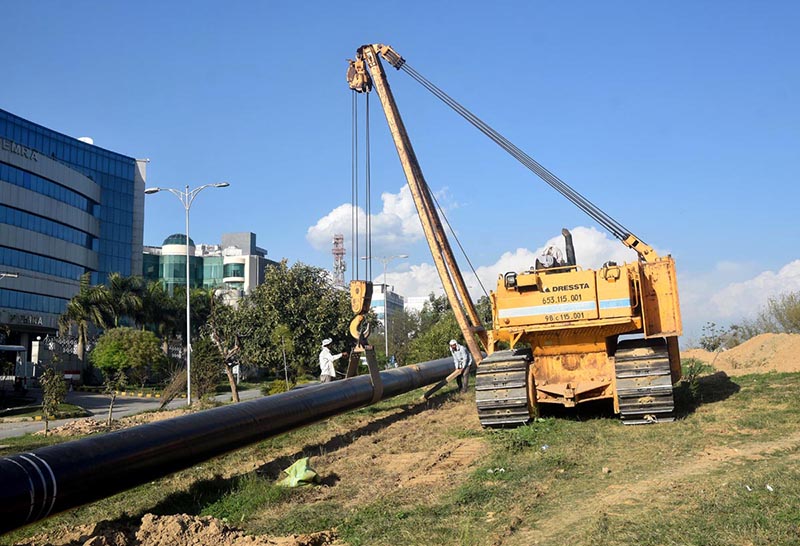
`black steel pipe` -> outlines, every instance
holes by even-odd
[[[0,535],[62,511],[95,501],[188,467],[197,463],[270,437],[370,404],[374,392],[368,374],[350,379],[315,385],[262,398],[138,426],[128,429],[42,448],[29,453],[13,455],[0,459]],[[381,372],[383,400],[439,381],[453,370],[453,359],[446,358]]]

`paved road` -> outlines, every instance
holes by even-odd
[[[73,391],[67,393],[65,402],[83,407],[97,420],[106,420],[108,411],[109,397],[103,394]],[[161,406],[158,399],[125,396],[127,397],[117,397],[114,406],[113,418],[119,418],[157,409]],[[44,429],[44,423],[40,421],[25,421],[12,423],[0,423],[0,439],[18,436]],[[240,400],[246,400],[262,396],[258,389],[251,389],[240,392]],[[186,399],[175,399],[167,407],[172,409],[186,405]],[[49,422],[51,427],[56,427],[75,419],[62,419]],[[216,395],[215,399],[222,402],[231,401],[231,394]],[[40,400],[42,394],[36,389],[30,389],[29,394]]]

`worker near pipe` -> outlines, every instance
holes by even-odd
[[[323,383],[329,382],[335,380],[336,372],[334,362],[343,357],[347,356],[348,352],[344,352],[334,355],[330,351],[329,347],[332,342],[332,338],[327,338],[322,341],[322,349],[319,355],[319,363],[321,371],[320,380]]]
[[[466,347],[457,343],[456,339],[451,339],[449,343],[450,352],[453,358],[456,370],[460,368],[461,372],[456,378],[458,386],[461,392],[464,393],[468,391],[469,376],[472,366],[472,357]]]

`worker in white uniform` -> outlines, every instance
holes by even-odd
[[[334,355],[330,351],[329,346],[332,342],[332,339],[327,338],[322,341],[322,349],[319,355],[319,363],[321,371],[320,380],[322,382],[329,382],[335,380],[336,372],[334,362],[348,354],[344,352]]]
[[[472,364],[472,357],[466,347],[463,346],[457,343],[456,339],[451,339],[449,343],[449,347],[454,360],[455,368],[463,371],[456,377],[458,386],[462,393],[467,392],[470,372]]]

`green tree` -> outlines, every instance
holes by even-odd
[[[58,407],[63,401],[66,395],[66,385],[62,375],[52,368],[48,367],[42,374],[39,379],[42,390],[42,410],[45,423],[45,437],[48,433],[50,419],[55,417],[58,411]]]
[[[486,296],[481,296],[476,304],[476,310],[484,328],[488,331],[492,328],[492,307],[490,298]]]
[[[69,333],[74,326],[76,328],[77,338],[77,356],[85,363],[85,353],[91,326],[102,327],[105,323],[97,288],[90,283],[90,273],[85,273],[80,280],[79,291],[67,304],[65,311],[59,318],[59,330],[62,335]]]
[[[174,297],[169,295],[161,282],[154,281],[147,284],[142,293],[142,306],[138,321],[141,326],[154,332],[162,341],[162,350],[167,353],[169,339],[174,338],[178,331],[178,317],[181,306]]]
[[[435,296],[432,292],[428,298],[419,314],[419,321],[420,331],[423,332],[427,330],[439,321],[450,308],[446,295]]]
[[[99,337],[96,345],[89,357],[92,364],[103,372],[106,387],[111,397],[109,409],[109,423],[112,415],[116,392],[126,383],[126,374],[129,374],[141,383],[145,381],[149,373],[164,364],[165,357],[160,348],[158,340],[152,332],[144,331],[127,327],[109,329]]]
[[[463,343],[463,337],[459,328],[453,311],[449,309],[440,316],[439,320],[420,333],[409,345],[408,358],[410,362],[418,363],[446,357],[450,354],[448,346],[449,339],[456,339]]]
[[[99,287],[99,292],[102,302],[102,307],[105,314],[107,327],[119,327],[126,319],[135,323],[141,317],[142,303],[142,295],[144,290],[143,279],[137,276],[124,276],[115,272],[109,274],[106,284]]]
[[[334,339],[334,346],[345,351],[352,342],[348,332],[350,321],[353,317],[348,292],[333,287],[329,275],[325,270],[297,262],[290,268],[285,260],[276,266],[268,268],[265,272],[265,282],[254,290],[250,296],[242,301],[239,306],[242,313],[242,324],[251,324],[252,328],[243,340],[243,356],[246,361],[267,367],[275,374],[283,368],[282,348],[274,341],[272,333],[277,324],[283,324],[292,332],[295,373],[300,375],[316,369],[321,340],[328,337]]]
[[[272,332],[270,342],[280,350],[283,362],[284,379],[287,391],[290,387],[289,362],[293,362],[294,358],[294,341],[293,334],[288,326],[284,324],[277,324]],[[292,383],[294,383],[294,371],[296,367],[292,365]]]
[[[247,337],[254,328],[253,324],[242,319],[248,315],[237,307],[223,303],[221,297],[213,297],[210,302],[211,308],[207,321],[203,329],[204,336],[208,338],[216,349],[229,383],[233,401],[239,403],[238,387],[234,376],[233,369],[240,361],[242,346],[242,338]]]
[[[417,314],[402,311],[392,313],[390,318],[389,341],[389,352],[396,357],[398,365],[402,366],[412,362],[408,358],[409,350],[413,339],[417,334],[419,330],[419,319]]]

